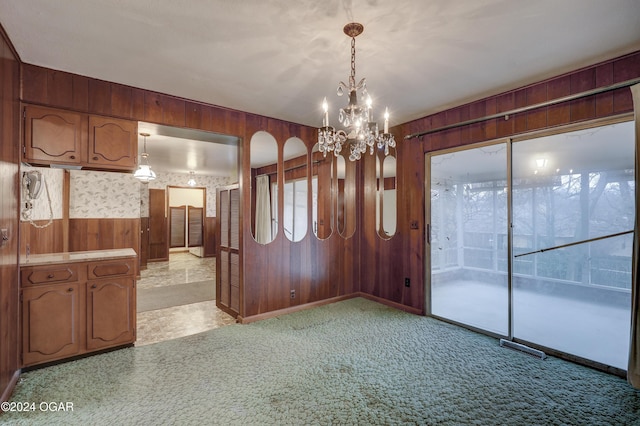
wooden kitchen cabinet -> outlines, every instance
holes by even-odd
[[[87,163],[93,167],[103,167],[111,169],[135,169],[137,164],[137,123],[132,121],[91,115],[88,120],[89,126],[88,150]]]
[[[22,366],[32,365],[64,358],[76,355],[81,352],[81,337],[80,306],[84,301],[81,292],[79,283],[70,283],[47,285],[42,285],[26,288],[21,292],[22,320]]]
[[[137,122],[133,121],[102,116],[90,115],[69,111],[31,105],[24,105],[24,133],[23,160],[32,165],[47,165],[56,164],[102,170],[131,171],[137,167]]]
[[[136,336],[136,291],[135,287],[136,261],[135,251],[131,249],[117,249],[51,254],[33,255],[21,265],[21,272],[22,368],[89,353],[95,351],[134,343]],[[99,259],[102,253],[108,254],[109,258]],[[58,258],[58,262],[50,260]]]
[[[36,106],[27,106],[24,111],[24,141],[23,153],[25,161],[35,164],[59,164],[75,166],[80,166],[84,158],[84,148],[87,142],[86,120],[83,114],[55,109]]]
[[[135,294],[134,281],[131,277],[91,281],[87,283],[87,349],[94,350],[129,343],[135,341]]]

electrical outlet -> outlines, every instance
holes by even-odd
[[[291,300],[292,299],[296,298],[295,297],[295,290],[291,290],[290,293]]]
[[[405,287],[410,287],[410,278],[405,278]]]

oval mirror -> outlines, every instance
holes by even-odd
[[[319,144],[316,143],[312,151],[312,177],[311,181],[312,187],[312,229],[314,234],[317,238],[322,240],[331,237],[333,226],[332,216],[333,192],[331,188],[332,180],[332,160],[333,156],[324,156],[319,150]]]
[[[251,211],[252,217],[251,226],[252,234],[256,242],[263,244],[268,244],[274,239],[277,233],[277,213],[278,209],[277,192],[278,146],[274,137],[265,131],[259,131],[252,136],[250,143],[251,187]]]
[[[355,231],[355,224],[356,216],[355,201],[356,189],[355,185],[356,169],[357,162],[353,161],[346,161],[342,154],[335,157],[335,185],[337,188],[337,212],[336,216],[338,231],[341,236],[345,238],[351,237]]]
[[[303,141],[298,138],[294,137],[289,139],[285,142],[283,153],[284,179],[283,200],[284,198],[283,227],[284,235],[291,241],[296,242],[301,240],[306,236],[308,225],[308,205],[307,201],[308,191],[307,166],[307,148]]]
[[[397,219],[396,184],[396,159],[393,152],[383,159],[381,170],[378,174],[378,196],[379,202],[378,207],[380,214],[376,216],[382,218],[381,222],[377,226],[379,237],[386,239],[391,238],[396,233]],[[378,162],[381,160],[378,156]]]

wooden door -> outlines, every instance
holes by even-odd
[[[112,278],[87,282],[87,315],[86,319],[87,333],[87,350],[94,350],[135,342],[135,297],[134,280],[130,278]]]
[[[239,224],[240,210],[240,192],[237,184],[217,190],[218,232],[220,244],[216,258],[216,265],[218,273],[216,275],[216,284],[217,296],[216,303],[219,308],[235,316],[239,315],[240,309],[240,230]]]
[[[149,240],[148,261],[160,261],[169,259],[168,234],[166,212],[166,191],[162,189],[149,189],[149,231],[148,236]]]
[[[188,247],[199,247],[203,245],[203,234],[204,230],[203,223],[203,208],[199,207],[188,206],[187,210],[188,222],[188,239],[187,243]]]
[[[22,290],[22,350],[23,356],[21,365],[26,366],[54,360],[74,355],[80,352],[81,348],[80,341],[80,305],[81,301],[80,292],[80,283],[70,283],[27,287]]]
[[[87,124],[85,115],[78,113],[29,105],[24,108],[24,148],[23,153],[25,161],[31,164],[55,164],[80,165],[83,161],[87,132]]]
[[[87,161],[89,165],[108,169],[127,170],[134,170],[137,165],[137,122],[126,120],[97,116],[89,116],[88,149]]]

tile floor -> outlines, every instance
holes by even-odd
[[[138,313],[137,318],[137,337],[136,346],[146,345],[202,332],[235,323],[235,319],[217,308],[214,301],[205,301],[197,303]],[[215,258],[200,258],[187,252],[170,253],[170,260],[166,262],[149,262],[146,270],[141,271],[141,278],[137,283],[137,287],[141,289],[147,289],[215,279]]]

